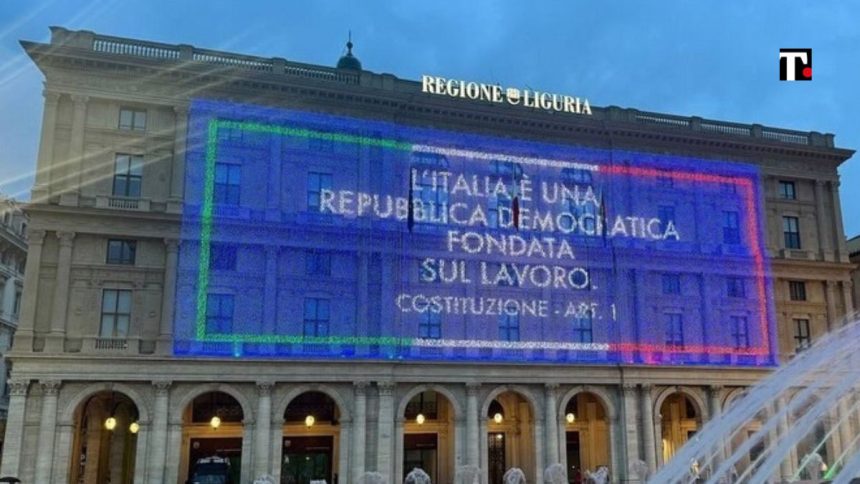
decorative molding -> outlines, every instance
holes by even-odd
[[[12,379],[8,381],[8,385],[10,396],[26,396],[30,384],[29,380]]]
[[[45,380],[40,382],[43,390],[43,394],[47,396],[56,396],[59,392],[62,382],[58,380]]]
[[[45,105],[52,104],[56,105],[59,101],[62,95],[61,93],[54,91],[47,90],[43,90],[42,94],[45,100]]]
[[[71,247],[76,234],[75,232],[67,231],[59,231],[55,233],[59,241],[60,246]]]
[[[380,396],[392,396],[396,387],[396,383],[391,381],[381,381],[377,383],[377,389]]]
[[[35,245],[39,245],[43,244],[45,235],[47,231],[39,229],[32,229],[28,231],[28,243],[30,246]]]
[[[89,102],[90,98],[90,97],[86,95],[76,94],[72,94],[71,97],[72,101],[77,105],[85,105]]]
[[[165,396],[167,395],[172,384],[172,381],[152,381],[152,385],[155,391],[156,396]]]
[[[466,383],[466,390],[467,396],[477,396],[479,392],[481,385],[480,383],[472,382],[468,382],[470,383]]]
[[[356,381],[353,383],[355,394],[358,396],[365,396],[366,394],[367,388],[369,384],[367,381]]]
[[[178,252],[179,247],[181,242],[180,239],[170,238],[163,239],[167,252]]]
[[[274,382],[270,381],[260,381],[256,383],[256,389],[259,397],[267,396],[271,396],[272,389],[274,388]]]

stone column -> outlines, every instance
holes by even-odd
[[[30,230],[28,234],[28,259],[25,267],[24,284],[22,293],[21,312],[18,322],[18,328],[15,335],[14,349],[18,351],[33,352],[34,327],[38,295],[39,277],[45,230]]]
[[[559,419],[557,407],[557,392],[559,384],[545,384],[545,400],[546,442],[545,465],[549,466],[560,462],[559,435]],[[538,472],[543,472],[539,468]]]
[[[624,421],[623,426],[625,433],[625,450],[623,462],[630,463],[640,458],[636,411],[636,393],[637,389],[635,384],[626,383],[621,386],[623,410],[622,416]],[[629,472],[629,468],[619,469],[621,475],[628,476]]]
[[[341,424],[338,446],[338,484],[348,484],[353,481],[349,465],[350,459],[350,454],[352,447],[351,434],[352,422],[349,420],[341,421]],[[280,462],[277,466],[278,477],[280,474]]]
[[[654,405],[652,393],[652,386],[644,383],[641,387],[641,406],[640,410],[642,417],[642,438],[644,442],[644,460],[648,466],[649,472],[654,473],[657,467],[657,445],[655,436],[654,413]]]
[[[272,416],[272,410],[271,393],[273,386],[272,382],[265,381],[256,383],[258,397],[255,446],[253,453],[255,459],[254,478],[258,477],[269,472],[270,464],[270,459],[271,441],[270,437]]]
[[[849,401],[850,395],[841,398],[838,404],[838,411],[837,413],[839,425],[839,433],[841,444],[841,450],[849,456],[854,436],[852,429],[852,416],[849,410]]]
[[[171,168],[171,181],[168,202],[168,212],[177,213],[181,210],[181,204],[184,194],[184,169],[186,150],[188,107],[183,105],[181,106],[174,106],[175,120],[175,130],[173,152],[173,158]]]
[[[277,294],[278,290],[277,283],[277,268],[279,249],[277,246],[265,246],[265,252],[266,256],[265,269],[264,302],[263,312],[262,331],[263,334],[274,334],[277,321]]]
[[[34,482],[43,483],[53,482],[51,474],[54,458],[55,437],[57,418],[58,393],[61,383],[57,381],[41,381],[43,391],[37,445],[38,452],[36,458],[35,478]]]
[[[829,280],[825,282],[825,296],[827,308],[827,328],[829,332],[834,327],[836,327],[841,315],[837,314],[836,303],[836,281]]]
[[[844,305],[845,309],[844,325],[851,321],[854,314],[855,309],[853,303],[852,295],[853,287],[853,282],[851,279],[842,281],[842,288]]]
[[[75,193],[80,193],[83,182],[86,181],[83,174],[84,170],[84,143],[85,133],[88,96],[80,95],[72,95],[71,98],[73,102],[73,110],[68,160],[73,171],[68,178],[68,183]]]
[[[377,387],[379,395],[378,423],[377,436],[377,454],[376,471],[381,473],[387,477],[388,482],[396,482],[393,472],[392,460],[393,450],[393,440],[394,408],[393,395],[395,387],[394,383],[389,381],[377,382]]]
[[[182,429],[183,425],[181,421],[174,421],[170,420],[168,425],[166,461],[164,466],[165,480],[156,482],[161,482],[172,483],[177,481],[182,482],[179,475],[180,457],[182,453]],[[181,476],[182,479],[186,476]]]
[[[365,449],[367,444],[366,439],[366,396],[367,382],[362,381],[354,382],[355,402],[354,407],[353,438],[353,446],[352,444],[353,455],[352,478],[353,482],[358,482],[360,478],[365,472],[365,458],[366,454]]]
[[[722,411],[720,398],[723,390],[723,387],[719,385],[713,385],[708,388],[709,408],[709,416],[711,420],[719,418],[721,415]],[[716,444],[716,448],[711,450],[716,452],[713,464],[711,464],[712,468],[716,468],[722,462],[726,446],[724,441],[721,441]]]
[[[0,476],[18,476],[20,472],[20,464],[22,453],[27,393],[30,381],[14,379],[7,382],[10,394],[6,425],[6,435],[3,448],[2,461],[0,461]]]
[[[831,260],[832,254],[832,246],[831,241],[832,235],[832,231],[827,230],[827,222],[829,218],[826,213],[824,202],[825,181],[821,180],[815,180],[815,187],[816,215],[820,254],[821,260]]]
[[[148,482],[155,484],[165,482],[173,477],[164,473],[168,451],[167,446],[167,433],[170,381],[156,381],[152,383],[155,395],[152,416],[152,429],[150,433],[150,438],[148,468]]]
[[[164,240],[166,254],[165,259],[165,266],[163,278],[163,283],[161,313],[161,317],[159,329],[159,336],[157,342],[157,354],[164,355],[172,354],[174,312],[176,292],[176,283],[178,260],[179,240],[169,238]]]
[[[146,460],[148,439],[150,432],[150,428],[148,422],[138,421],[139,429],[135,437],[136,443],[134,462],[133,483],[136,484],[146,484],[146,474],[148,465]]]
[[[831,182],[831,186],[832,204],[834,216],[834,227],[836,242],[836,246],[838,249],[838,261],[845,262],[849,261],[844,230],[840,197],[839,194],[840,181],[836,180]]]
[[[480,467],[480,451],[479,420],[478,393],[480,389],[480,385],[476,383],[467,383],[466,388],[467,397],[466,414],[466,464]]]
[[[393,477],[389,482],[399,482],[401,477],[399,477],[404,475],[403,463],[404,457],[404,427],[405,419],[399,415],[395,417],[394,425],[395,429],[394,435],[395,437],[395,449],[393,466],[394,470]],[[442,459],[442,456],[438,456],[437,459]],[[442,464],[437,467],[442,468]]]
[[[54,141],[56,129],[56,117],[59,100],[61,95],[59,93],[46,90],[42,92],[45,99],[40,143],[39,147],[37,171],[35,177],[35,183],[32,190],[31,203],[45,203],[49,194],[49,186],[55,174],[52,173],[54,161]]]
[[[784,415],[778,419],[776,432],[770,432],[767,437],[770,442],[764,442],[770,446],[775,445],[777,440],[785,436],[789,430],[788,416]],[[795,451],[793,448],[788,457],[782,460],[780,464],[780,472],[782,479],[787,480],[792,477],[795,469]],[[780,397],[778,401],[773,406],[769,406],[769,413],[771,416],[780,411],[786,407],[785,397]]]
[[[67,310],[68,306],[70,273],[73,243],[75,232],[56,232],[59,242],[59,249],[55,287],[53,297],[50,330],[46,340],[45,353],[62,353],[65,338]]]

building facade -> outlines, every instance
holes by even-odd
[[[497,360],[495,352],[435,353],[423,360],[402,352],[387,355],[376,345],[339,340],[339,357],[314,353],[318,339],[256,341],[203,339],[182,322],[197,306],[201,330],[232,328],[234,314],[250,311],[243,291],[262,302],[255,317],[275,331],[283,314],[294,314],[316,338],[346,320],[369,325],[375,294],[386,294],[385,278],[374,280],[375,259],[309,252],[294,260],[276,243],[253,231],[267,222],[321,221],[311,209],[327,202],[343,170],[335,161],[341,143],[359,135],[311,137],[299,148],[317,160],[256,175],[259,207],[237,194],[233,211],[255,222],[234,230],[243,237],[239,251],[188,239],[186,229],[200,227],[207,211],[195,212],[197,195],[227,202],[250,176],[214,162],[211,172],[199,171],[208,158],[197,99],[399,124],[413,130],[429,129],[647,155],[644,159],[679,157],[757,167],[753,203],[761,208],[761,243],[770,271],[759,274],[773,296],[758,299],[775,328],[768,356],[780,362],[792,357],[853,312],[851,269],[842,225],[837,167],[854,152],[834,146],[833,135],[643,112],[632,109],[591,107],[592,115],[565,114],[422,93],[422,83],[366,71],[350,53],[334,68],[52,28],[51,44],[21,43],[45,76],[44,111],[36,179],[28,209],[31,224],[19,330],[12,351],[11,399],[1,473],[31,482],[186,482],[200,457],[227,456],[240,483],[268,473],[279,482],[357,482],[365,472],[378,471],[394,483],[413,467],[425,470],[435,482],[455,482],[455,475],[478,468],[483,483],[497,483],[508,468],[522,468],[528,481],[541,482],[549,464],[563,464],[572,483],[605,465],[616,482],[637,481],[630,464],[641,459],[653,471],[703,425],[770,371],[765,360],[655,360],[650,352],[618,350],[617,361],[554,361],[542,347]],[[658,270],[644,270],[628,282],[642,295],[627,309],[664,314],[664,305],[683,307],[689,291],[718,306],[727,298],[744,298],[744,284],[728,284],[713,298],[691,274],[661,278]],[[835,459],[851,443],[848,426],[828,436],[825,454]],[[255,146],[276,160],[299,152],[272,137]],[[430,319],[415,323],[423,341],[437,339],[449,327]],[[713,224],[723,238],[739,237],[737,216],[726,216]],[[258,143],[230,121],[221,143]],[[391,179],[368,168],[354,183],[384,187]],[[507,342],[520,342],[520,325],[507,318],[498,325]],[[208,270],[207,284],[237,284],[230,294],[197,293]],[[331,278],[322,294],[291,300],[304,285],[315,290],[319,275]],[[667,335],[673,353],[686,345],[681,319]],[[358,150],[403,146],[371,136]],[[782,477],[793,476],[800,461],[791,458],[780,467]],[[686,201],[699,209],[711,202],[692,193]],[[262,131],[261,115],[255,110],[248,129]],[[201,263],[196,273],[183,262],[190,253]],[[735,330],[734,339],[749,338],[748,330]],[[597,331],[589,318],[587,344]],[[402,220],[412,233],[412,210]],[[311,249],[327,240],[308,238]]]
[[[26,241],[28,220],[21,206],[12,199],[0,198],[0,275],[2,279],[0,283],[0,374],[5,375],[0,387],[0,436],[4,430],[8,407],[9,390],[6,385],[11,369],[6,356],[12,345],[14,335],[18,322],[23,285],[23,279],[26,256]]]
[[[855,268],[852,277],[853,286],[854,290],[853,295],[853,299],[855,311],[860,305],[860,236],[856,236],[848,240],[847,245],[850,261],[855,264]]]

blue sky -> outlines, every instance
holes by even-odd
[[[804,130],[835,133],[838,147],[860,148],[860,132],[853,116],[860,111],[860,65],[856,51],[860,45],[860,2],[750,1],[701,2],[571,1],[492,2],[488,0],[381,1],[377,0],[315,1],[213,0],[202,1],[128,0],[80,1],[69,0],[31,1],[2,0],[0,10],[0,192],[26,199],[36,158],[42,106],[42,75],[23,53],[18,40],[48,41],[50,25],[117,35],[330,65],[342,54],[347,31],[352,29],[356,53],[367,69],[417,80],[424,73],[589,97],[593,105],[611,105]],[[860,233],[860,163],[856,156],[841,167],[843,217],[848,237]],[[811,82],[778,82],[777,59],[779,47],[812,47],[815,79]]]

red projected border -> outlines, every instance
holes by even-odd
[[[740,187],[746,207],[746,228],[752,239],[750,244],[755,266],[760,314],[759,325],[763,345],[744,348],[710,345],[699,345],[678,347],[663,345],[636,343],[609,343],[610,348],[620,351],[633,351],[708,354],[766,355],[770,355],[770,337],[768,325],[768,310],[764,262],[761,247],[759,217],[756,207],[752,181],[747,178],[688,172],[668,172],[664,170],[614,165],[601,165],[598,172],[616,175],[628,175],[636,177],[666,177],[681,181],[690,181],[703,183],[732,184]]]

